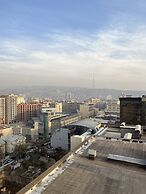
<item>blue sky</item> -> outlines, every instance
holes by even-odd
[[[144,0],[83,0],[0,0],[0,78],[0,87],[20,85],[47,85],[76,86],[91,87],[92,83],[92,75],[96,76],[96,87],[101,88],[134,89],[141,89],[146,90],[146,79],[144,73],[146,69],[146,15],[146,1]]]

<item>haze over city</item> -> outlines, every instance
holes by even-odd
[[[146,90],[145,84],[146,82],[145,72],[146,68],[146,23],[145,18],[146,2],[143,0],[138,1],[134,0],[110,0],[112,1],[104,0],[101,1],[97,0],[52,0],[34,0],[24,1],[16,0],[12,1],[4,0],[0,0],[0,75],[0,87],[34,85],[78,86],[85,87],[92,87],[92,80],[94,75],[96,88],[132,89],[137,90]]]

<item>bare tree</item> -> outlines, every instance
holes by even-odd
[[[17,159],[21,158],[26,152],[26,146],[24,145],[17,145],[15,148],[14,152],[16,156]]]
[[[4,154],[0,146],[0,162],[3,160],[4,156]]]

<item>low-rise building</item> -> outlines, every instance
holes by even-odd
[[[84,101],[86,102],[84,103],[91,104],[97,105],[100,101],[100,99],[98,98],[90,98]]]
[[[75,101],[72,102],[72,101],[67,102],[69,101],[66,101],[62,102],[62,112],[68,114],[74,114],[78,112],[79,110],[79,105],[81,105],[77,102],[73,102]]]
[[[81,118],[80,114],[72,114],[74,115],[69,115],[65,117],[61,118],[61,127],[63,127],[71,124],[75,122],[79,122],[77,121],[81,120]]]
[[[26,143],[26,137],[25,137],[21,135],[10,135],[8,136],[3,136],[1,137],[2,139],[6,144],[6,153],[13,153],[15,149],[15,147],[21,145],[25,145]]]
[[[5,149],[5,142],[1,137],[0,140],[0,152],[1,150],[4,155],[5,155],[6,150]]]
[[[80,105],[80,114],[82,119],[83,119],[95,116],[95,112],[94,105],[92,104],[84,104],[84,103]]]
[[[29,140],[37,140],[39,137],[39,133],[38,128],[34,128],[26,127],[23,131],[23,135]]]
[[[12,127],[5,126],[1,126],[0,129],[0,136],[5,136],[12,135],[13,134],[13,130]]]
[[[68,129],[64,128],[62,128],[57,130],[52,134],[51,141],[51,146],[54,148],[58,148],[60,147],[65,150],[69,150],[70,149],[70,145],[69,141],[70,137],[70,133]]]
[[[118,100],[108,100],[106,103],[106,112],[113,113],[120,113],[120,101]]]

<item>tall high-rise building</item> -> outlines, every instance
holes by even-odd
[[[141,97],[131,97],[127,96],[129,97],[121,97],[120,100],[120,122],[123,123],[121,122],[126,122],[126,124],[130,124],[134,125],[141,124]]]
[[[7,124],[14,123],[16,121],[17,117],[17,104],[18,104],[22,101],[24,101],[24,98],[13,94],[9,94],[11,95],[4,95],[0,96],[0,124]]]
[[[146,129],[146,96],[138,97],[131,97],[127,96],[129,97],[121,97],[120,100],[120,121],[122,122],[126,122],[126,124],[130,124],[135,125],[139,124],[143,126],[144,129]]]
[[[0,96],[0,124],[5,124],[6,122],[6,96]]]
[[[16,121],[17,117],[17,102],[18,96],[13,94],[9,94],[11,95],[7,95],[6,98],[6,122],[7,124],[14,123]]]

